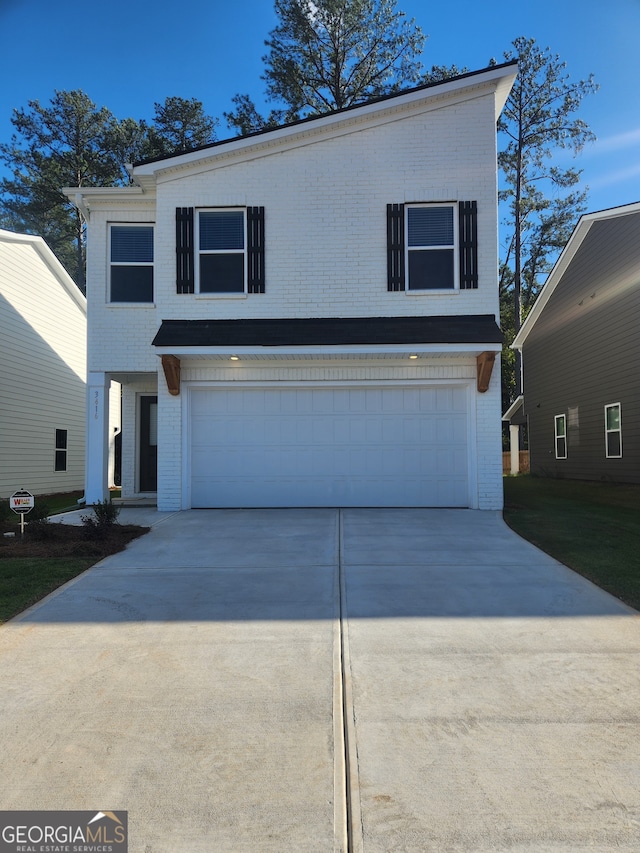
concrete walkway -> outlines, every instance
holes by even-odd
[[[640,851],[640,726],[638,666],[640,627],[638,615],[509,532],[498,514],[455,510],[222,510],[163,514],[147,509],[122,510],[121,521],[154,525],[151,533],[101,563],[0,630],[0,676],[4,688],[0,714],[0,809],[128,809],[131,853],[247,853],[354,850],[358,853],[515,851],[525,853]]]

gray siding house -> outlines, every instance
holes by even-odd
[[[523,367],[523,397],[504,416],[514,424],[524,415],[528,424],[531,473],[544,476],[640,483],[640,202],[582,216],[512,346],[521,351]]]

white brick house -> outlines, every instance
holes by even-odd
[[[502,504],[498,304],[496,121],[517,72],[512,62],[267,132],[217,143],[189,153],[135,165],[132,188],[66,189],[88,219],[89,383],[87,502],[103,499],[107,485],[107,390],[111,379],[123,384],[122,496],[157,494],[158,509],[235,506],[450,506],[496,509]]]

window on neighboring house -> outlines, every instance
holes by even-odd
[[[246,278],[246,249],[245,216],[244,210],[233,209],[229,210],[198,210],[197,233],[199,262],[198,269],[200,293],[244,293]]]
[[[555,443],[555,455],[556,459],[566,459],[567,457],[566,415],[562,414],[554,417]]]
[[[67,471],[67,451],[68,431],[65,429],[55,429],[55,462],[54,471]]]
[[[412,292],[445,292],[478,287],[477,202],[441,202],[433,203],[387,204],[387,236],[388,290]]]
[[[605,436],[606,458],[622,458],[622,452],[621,410],[621,403],[605,405]]]
[[[145,303],[153,303],[153,282],[154,236],[152,225],[126,224],[128,225],[110,225],[110,302]]]

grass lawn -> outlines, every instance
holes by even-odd
[[[24,538],[20,536],[19,517],[5,506],[0,517],[0,624],[19,613],[105,557],[124,549],[129,542],[147,532],[148,528],[131,525],[114,524],[104,527],[77,526],[48,522],[33,521],[26,526]],[[74,494],[47,496],[43,500],[51,514],[73,507],[77,498]],[[90,506],[85,512],[91,518],[93,513]],[[4,533],[13,533],[12,538],[5,537]]]
[[[640,485],[630,485],[540,478],[526,476],[504,477],[505,521],[513,530],[558,560],[633,607],[640,610]]]
[[[16,557],[0,560],[0,623],[14,616],[41,599],[54,590],[90,567],[97,560],[90,558],[41,558]]]
[[[76,501],[83,496],[84,492],[80,491],[70,492],[39,496],[35,494],[35,508],[38,509],[42,507],[46,508],[47,514],[51,515],[71,510],[82,508]]]

